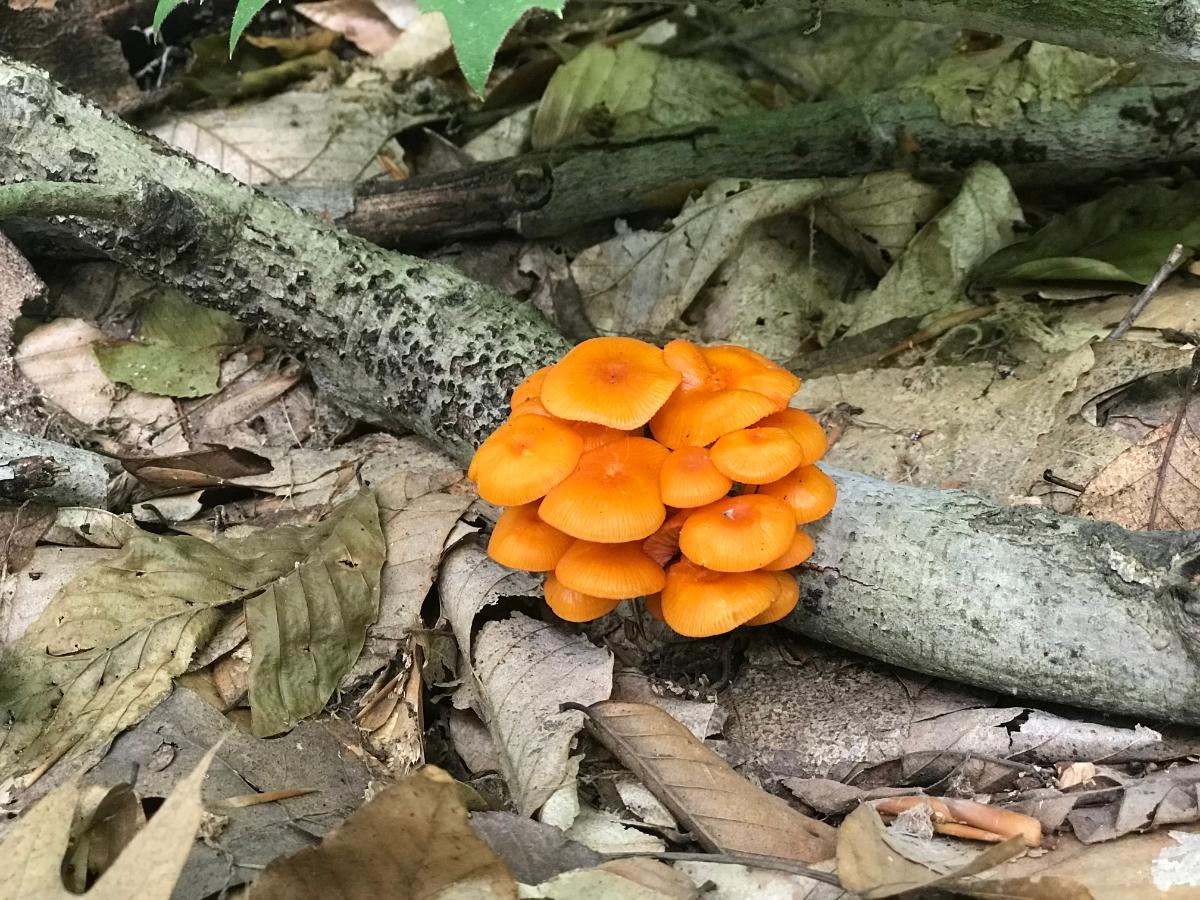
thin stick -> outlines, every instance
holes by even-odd
[[[775,858],[733,853],[673,852],[621,852],[604,854],[608,859],[645,857],[666,861],[691,861],[744,866],[785,872],[840,887],[840,882],[835,875],[786,860]]]
[[[1162,265],[1139,295],[1126,315],[1116,327],[1107,335],[1106,340],[1111,341],[1120,338],[1131,328],[1135,321],[1144,311],[1158,291],[1163,283],[1183,262],[1184,254],[1183,244],[1176,244]]]

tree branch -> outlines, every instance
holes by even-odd
[[[440,175],[397,182],[373,183],[359,195],[354,212],[341,221],[350,230],[387,246],[416,246],[509,231],[529,237],[554,235],[588,223],[650,209],[676,210],[687,191],[718,177],[777,178],[845,176],[896,168],[935,178],[955,175],[977,160],[995,161],[1016,184],[1084,182],[1125,170],[1200,161],[1200,77],[1166,85],[1116,87],[1094,93],[1081,110],[1062,104],[1031,104],[1020,118],[1000,126],[949,125],[930,98],[914,90],[891,91],[806,104],[669,132],[536,153]]]

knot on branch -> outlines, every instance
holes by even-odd
[[[134,208],[135,233],[140,237],[148,239],[161,246],[179,249],[192,242],[196,236],[198,225],[204,218],[193,199],[185,194],[154,182],[142,181],[137,184],[139,196]]]

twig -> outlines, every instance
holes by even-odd
[[[692,861],[731,865],[739,865],[785,872],[840,887],[841,883],[835,875],[785,860],[771,857],[761,857],[747,854],[727,853],[677,852],[620,852],[603,854],[609,859],[626,858],[651,858],[664,861]]]
[[[1184,256],[1184,249],[1182,244],[1175,244],[1173,248],[1162,265],[1139,295],[1126,315],[1116,327],[1107,335],[1106,340],[1111,341],[1120,338],[1131,328],[1135,321],[1144,311],[1158,291],[1163,283],[1182,263]]]
[[[1065,479],[1053,473],[1052,469],[1046,469],[1043,473],[1043,480],[1050,484],[1058,486],[1077,493],[1081,493],[1085,490],[1085,486],[1079,484]]]

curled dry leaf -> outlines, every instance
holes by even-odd
[[[193,839],[206,812],[199,791],[217,747],[206,753],[194,770],[177,785],[146,826],[134,836],[87,894],[88,900],[168,900],[192,848]],[[4,900],[67,900],[81,895],[68,891],[62,881],[63,858],[70,839],[75,812],[82,794],[78,781],[70,781],[51,792],[25,814],[0,847],[0,897]]]
[[[336,896],[352,900],[388,897],[396,900],[456,896],[486,900],[517,897],[516,885],[501,858],[472,830],[455,781],[439,768],[428,766],[374,796],[319,845],[273,861],[251,887],[247,900],[287,900],[309,896]]]
[[[489,559],[477,541],[464,541],[446,555],[439,581],[443,612],[450,622],[466,663],[467,687],[460,696],[466,698],[487,727],[499,755],[500,768],[519,812],[531,816],[558,788],[574,780],[569,760],[571,744],[584,719],[578,711],[559,709],[563,701],[585,705],[605,699],[611,694],[613,659],[609,652],[592,644],[587,638],[517,613],[501,620],[485,622],[474,635],[476,614],[506,597],[540,596],[539,578],[504,568]]]
[[[1049,900],[1093,900],[1088,890],[1076,882],[1066,878],[1043,878],[1031,889],[1027,879],[1018,885],[1009,880],[974,879],[970,877],[991,869],[1018,854],[1025,848],[1022,838],[1015,837],[982,851],[969,862],[948,872],[939,872],[902,854],[891,841],[879,815],[870,804],[863,804],[846,818],[838,830],[837,849],[837,872],[843,887],[865,898],[886,898],[923,888],[940,888],[966,896],[1043,898]]]
[[[928,808],[935,831],[945,834],[996,843],[1019,836],[1028,847],[1039,847],[1042,840],[1042,830],[1039,821],[1028,816],[963,799],[944,797],[907,796],[886,798],[874,801],[873,806],[881,815],[897,815],[918,807]]]
[[[791,808],[786,802],[753,785],[662,710],[646,704],[609,702],[598,703],[587,709],[589,724],[601,742],[656,795],[679,821],[711,852],[734,852],[811,863],[829,858],[834,852],[834,829]]]

